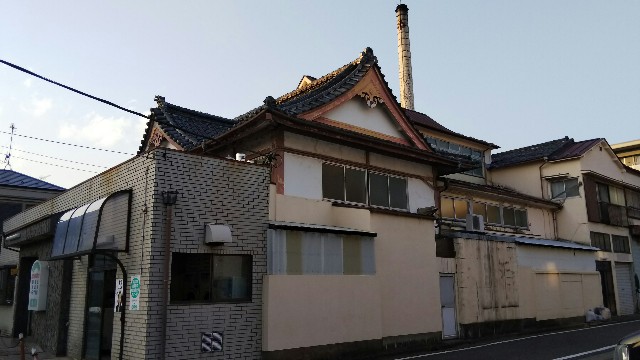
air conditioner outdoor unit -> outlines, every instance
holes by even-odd
[[[218,224],[205,224],[205,244],[228,243],[233,242],[230,228],[228,225]]]
[[[484,232],[484,221],[483,216],[480,215],[468,214],[466,216],[466,230],[469,231],[473,231]]]

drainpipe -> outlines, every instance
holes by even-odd
[[[166,358],[166,339],[168,320],[169,279],[171,252],[171,231],[173,207],[177,200],[178,192],[170,190],[161,192],[163,204],[165,205],[165,214],[164,249],[163,283],[162,298],[161,305],[162,303],[161,320],[162,324],[161,328],[160,357],[162,359]]]
[[[542,172],[542,167],[548,163],[548,159],[547,157],[543,157],[543,162],[539,167],[540,186],[541,194],[541,198],[545,199],[544,198],[544,186]],[[558,210],[552,210],[552,222],[554,239],[558,239],[557,211]]]

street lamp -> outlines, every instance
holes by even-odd
[[[177,197],[179,193],[177,190],[170,190],[166,191],[161,191],[162,201],[165,206],[170,206],[175,205],[177,201]]]

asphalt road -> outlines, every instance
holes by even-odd
[[[477,360],[488,359],[492,360],[539,359],[571,360],[575,359],[606,360],[612,359],[613,346],[625,335],[634,331],[640,330],[640,319],[626,322],[610,323],[580,329],[560,331],[517,337],[512,337],[492,342],[477,343],[447,350],[413,355],[408,355],[389,358],[395,360],[431,360],[468,359]]]

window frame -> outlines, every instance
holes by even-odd
[[[600,251],[611,252],[612,250],[611,242],[611,238],[610,234],[592,231],[591,230],[590,235],[591,246],[598,248]],[[604,247],[599,246],[598,242],[602,242],[603,246]],[[597,239],[594,237],[598,237]]]
[[[466,156],[469,156],[472,161],[478,161],[479,166],[461,173],[471,176],[484,178],[484,172],[485,164],[483,156],[483,151],[472,148],[467,146],[430,136],[425,136],[426,142],[433,147],[448,153]]]
[[[268,265],[267,274],[272,275],[337,276],[370,276],[376,273],[375,237],[351,234],[297,230],[277,229],[269,229],[267,237],[267,261]]]
[[[529,229],[528,218],[528,209],[507,205],[501,205],[487,202],[470,200],[471,206],[468,208],[471,210],[470,214],[477,215],[482,215],[485,224],[490,225],[520,229]],[[497,209],[500,222],[494,222],[489,220],[489,206]],[[505,223],[505,209],[513,210],[513,215],[514,223],[513,225]],[[482,205],[484,208],[484,214],[476,214],[474,210],[477,205]],[[524,219],[525,225],[518,225],[519,221],[518,213],[523,214],[522,218]]]
[[[617,253],[624,253],[629,254],[631,253],[630,248],[629,236],[617,235],[611,234],[611,238],[612,252]]]
[[[578,177],[571,177],[569,178],[557,179],[553,179],[549,180],[550,191],[550,195],[552,200],[557,199],[565,199],[575,197],[580,197],[580,189],[579,191],[580,183]],[[575,182],[575,187],[577,194],[569,194],[567,188],[573,188],[573,186],[569,187],[567,186],[567,182]],[[562,191],[554,195],[554,184],[558,184],[562,182]]]
[[[390,174],[379,171],[365,169],[354,166],[330,162],[322,162],[322,199],[327,201],[338,202],[348,204],[363,205],[375,208],[379,208],[402,211],[409,211],[409,184],[408,177]],[[343,176],[342,199],[335,199],[327,196],[325,189],[331,184],[325,184],[325,171],[325,166],[337,167],[341,167]],[[364,172],[364,202],[354,201],[348,200],[347,188],[347,169],[352,169],[358,171]],[[372,192],[371,183],[371,175],[373,174],[386,177],[387,191],[387,205],[372,204],[371,197]],[[404,184],[403,199],[400,201],[404,203],[404,208],[392,206],[394,201],[391,183],[392,178],[402,180]]]
[[[177,305],[214,304],[247,303],[253,301],[253,285],[254,281],[253,277],[254,273],[253,268],[253,256],[248,254],[228,254],[206,253],[194,253],[172,252],[171,267],[170,298],[170,303]],[[173,266],[178,266],[175,260],[179,257],[184,257],[184,261],[188,262],[194,260],[188,258],[194,256],[208,257],[208,271],[207,276],[209,297],[206,299],[184,299],[184,293],[177,301],[174,291],[179,291],[174,286],[176,280],[180,281],[179,275],[184,275],[184,273],[177,273],[178,269]],[[243,262],[241,272],[241,274],[246,274],[246,284],[245,286],[246,296],[242,297],[226,299],[216,297],[216,263],[215,259],[223,257],[234,257],[241,258]]]
[[[454,220],[459,220],[466,221],[466,215],[470,214],[471,207],[468,199],[459,198],[447,196],[443,196],[441,199],[441,208],[443,208],[442,201],[451,201],[451,208],[453,211],[453,217],[446,216],[440,211],[441,218],[445,219]],[[459,218],[456,203],[465,203],[465,212],[464,217]]]

